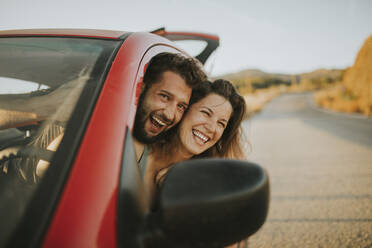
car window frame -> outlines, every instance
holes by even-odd
[[[125,40],[131,33],[127,33],[119,39],[109,39],[99,38],[58,36],[46,38],[65,38],[106,40],[115,43],[114,48],[104,50],[97,60],[92,72],[93,77],[87,81],[87,85],[83,90],[78,100],[77,104],[78,108],[74,109],[70,119],[66,126],[66,132],[60,145],[51,162],[54,166],[47,170],[36,191],[32,197],[28,206],[24,214],[13,233],[7,242],[7,246],[14,247],[21,247],[27,244],[28,247],[40,247],[42,243],[43,239],[63,191],[66,182],[69,176],[75,157],[89,121],[106,78],[111,67],[111,63]]]
[[[142,221],[145,221],[145,217],[149,210],[149,206],[144,195],[132,195],[135,194],[146,194],[141,187],[144,185],[138,185],[138,175],[140,175],[140,170],[137,164],[134,145],[133,143],[132,132],[136,112],[138,108],[138,100],[140,93],[144,75],[146,73],[147,65],[154,56],[163,52],[176,53],[189,56],[177,48],[166,44],[157,44],[150,47],[144,54],[138,67],[137,74],[135,78],[135,82],[133,87],[132,94],[130,112],[128,116],[128,125],[126,129],[122,154],[122,160],[120,170],[117,214],[118,218],[117,225],[117,237],[118,247],[131,247],[137,242],[142,230],[140,228],[143,223],[135,223],[142,217],[143,217]],[[131,218],[124,218],[129,214],[122,212],[125,207],[133,205],[142,208],[137,211],[134,208],[129,210],[130,213],[134,213],[138,216]],[[128,172],[132,173],[129,177],[137,179],[132,181],[133,184],[128,187],[125,179],[129,176],[123,172]],[[119,235],[128,231],[128,225],[130,229],[136,226],[135,231],[131,230],[130,235]],[[132,168],[135,161],[136,169]],[[141,183],[142,181],[142,177],[140,177]]]

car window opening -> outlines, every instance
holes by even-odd
[[[76,105],[83,90],[92,76],[92,71],[97,61],[107,45],[103,40],[90,40],[74,38],[0,38],[0,203],[1,223],[0,246],[9,236],[19,220],[48,169],[53,167],[53,157],[63,141],[66,126],[72,114],[77,107]]]

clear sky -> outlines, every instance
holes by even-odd
[[[0,30],[31,28],[80,28],[109,29],[131,31],[150,31],[164,26],[171,31],[192,31],[205,32],[220,35],[221,44],[214,60],[212,75],[217,75],[249,68],[259,69],[269,72],[294,73],[308,72],[320,68],[344,68],[353,64],[357,53],[366,38],[372,34],[372,0],[229,0],[189,0],[185,1],[169,0],[57,0],[0,0]]]

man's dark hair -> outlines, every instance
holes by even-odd
[[[144,128],[144,120],[146,113],[143,104],[146,94],[153,84],[161,80],[162,74],[167,71],[174,72],[183,78],[189,87],[193,88],[202,82],[206,80],[206,74],[203,72],[201,64],[195,59],[186,57],[180,54],[176,54],[164,52],[153,57],[150,61],[147,67],[143,80],[143,89],[139,98],[135,121],[133,129],[133,134],[136,139],[142,143],[149,144],[154,142],[166,136],[167,131],[161,133],[154,137],[148,137]]]
[[[201,82],[206,80],[206,75],[202,69],[200,62],[193,58],[189,58],[184,56],[180,54],[176,54],[165,52],[157,55],[152,58],[149,63],[144,76],[143,81],[145,88],[149,88],[154,83],[158,82],[163,72],[168,71],[174,72],[182,77],[186,82],[186,84],[192,88]]]

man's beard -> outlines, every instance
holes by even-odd
[[[151,144],[163,138],[166,132],[164,131],[163,131],[157,135],[153,136],[148,135],[146,131],[145,130],[145,124],[147,119],[150,115],[150,113],[144,103],[144,99],[147,92],[143,92],[140,96],[138,103],[138,105],[135,119],[133,129],[133,135],[136,140],[142,143],[147,144]]]

